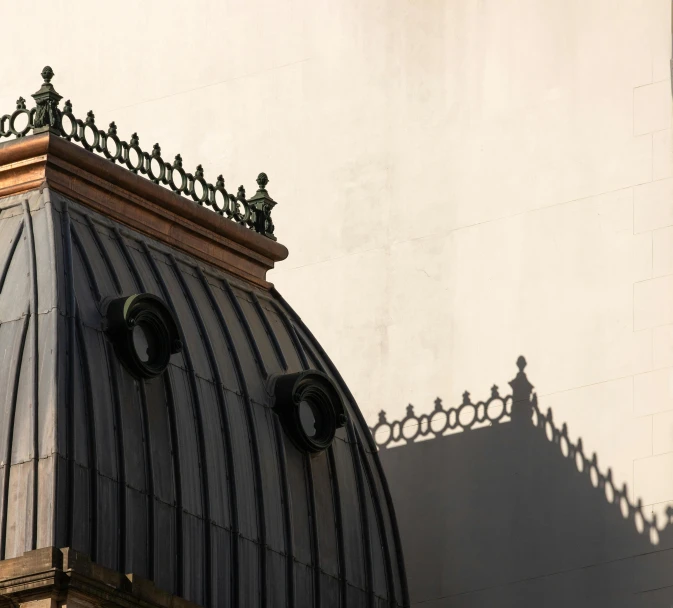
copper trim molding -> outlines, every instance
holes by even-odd
[[[271,284],[266,279],[266,272],[289,254],[286,247],[187,200],[183,197],[107,161],[49,132],[0,143],[0,197],[26,192],[45,185],[131,228],[195,257],[263,287],[270,288]]]
[[[194,173],[186,171],[180,153],[171,164],[163,158],[160,145],[155,143],[150,154],[140,147],[138,133],[132,133],[129,143],[118,136],[116,124],[111,122],[107,131],[96,126],[94,111],[88,111],[84,121],[75,117],[70,99],[66,101],[62,110],[58,106],[62,98],[51,83],[54,73],[50,66],[45,66],[41,73],[43,80],[42,86],[32,96],[35,101],[35,107],[27,108],[25,99],[19,96],[14,112],[0,116],[0,137],[11,137],[22,138],[29,134],[50,133],[67,141],[78,142],[86,150],[100,154],[113,163],[118,163],[136,175],[144,175],[155,184],[162,184],[175,193],[190,199],[197,205],[209,207],[215,212],[272,240],[276,240],[271,213],[277,202],[272,199],[266,189],[269,179],[265,173],[260,173],[257,178],[258,190],[251,198],[247,199],[244,186],[240,185],[235,196],[226,191],[224,177],[220,174],[213,185],[205,179],[203,165],[198,165]]]

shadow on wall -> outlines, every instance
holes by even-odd
[[[518,357],[519,373],[511,383],[512,393],[502,397],[495,385],[488,400],[473,404],[467,391],[459,408],[444,409],[438,398],[433,412],[416,416],[411,405],[404,420],[389,423],[383,411],[372,431],[380,450],[380,457],[393,495],[405,556],[412,605],[422,604],[423,608],[454,607],[522,608],[535,607],[673,607],[673,509],[664,523],[645,515],[640,500],[634,505],[628,498],[627,486],[615,487],[610,469],[600,471],[595,453],[589,458],[584,454],[581,439],[571,444],[565,423],[558,429],[550,411],[543,415],[524,371],[526,359]]]

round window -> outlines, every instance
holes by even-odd
[[[324,450],[331,444],[337,428],[342,426],[346,423],[345,411],[338,390],[330,378],[316,369],[302,372],[271,377],[271,389],[274,396],[274,408],[280,419],[287,434],[299,449],[311,452],[318,452]]]
[[[158,298],[150,294],[139,294],[113,300],[107,306],[107,331],[114,344],[117,355],[130,372],[137,377],[151,378],[161,374],[168,365],[171,355],[182,350],[176,320],[170,309]]]

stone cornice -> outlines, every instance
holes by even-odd
[[[87,556],[71,549],[49,547],[24,553],[21,557],[0,561],[0,606],[21,606],[29,602],[44,600],[47,607],[50,599],[56,606],[65,601],[68,606],[86,606],[166,608],[199,608],[196,604],[157,589],[152,582],[132,575],[124,575],[91,562]]]
[[[266,280],[266,272],[288,256],[288,250],[282,245],[204,208],[167,189],[118,166],[49,132],[0,143],[0,197],[25,192],[45,185],[135,230],[235,275],[266,288],[272,287]]]

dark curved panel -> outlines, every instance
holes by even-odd
[[[0,277],[6,276],[0,292],[0,387],[0,420],[6,432],[0,434],[0,510],[0,542],[7,558],[38,545],[67,544],[91,555],[96,563],[153,579],[159,588],[210,607],[226,605],[343,608],[403,605],[406,592],[394,516],[378,459],[354,399],[319,344],[280,296],[208,268],[47,190],[0,212]],[[184,346],[160,378],[136,380],[118,360],[106,333],[102,311],[107,297],[147,291],[163,299],[176,313]],[[323,370],[335,381],[348,410],[352,430],[340,429],[329,450],[309,457],[289,440],[273,409],[266,385],[268,375],[311,368]]]

